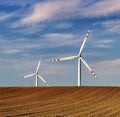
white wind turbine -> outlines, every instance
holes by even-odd
[[[36,83],[35,85],[37,88],[38,84],[38,78],[40,78],[47,86],[48,84],[44,79],[41,75],[40,77],[39,71],[38,73],[40,67],[41,59],[41,57],[38,63],[38,65],[36,71],[36,72],[31,74],[20,77],[20,79],[31,77],[35,76],[36,78]]]
[[[78,61],[78,86],[81,86],[81,60],[83,63],[93,76],[96,77],[96,75],[92,69],[91,69],[87,63],[82,57],[81,55],[83,51],[84,46],[89,34],[89,29],[85,36],[84,40],[82,44],[78,55],[74,56],[67,57],[63,58],[59,58],[51,60],[50,59],[51,62],[62,61],[67,60],[76,59],[77,57]]]

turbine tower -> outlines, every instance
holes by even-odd
[[[96,75],[92,69],[91,69],[87,63],[83,58],[81,54],[82,54],[84,46],[88,37],[90,31],[88,30],[86,34],[82,44],[78,55],[74,56],[67,57],[63,58],[59,58],[51,60],[49,61],[51,62],[55,62],[60,61],[69,60],[76,59],[77,57],[78,61],[78,86],[81,86],[81,61],[83,63],[93,76],[96,77]]]
[[[40,67],[41,59],[40,57],[40,59],[37,66],[36,72],[28,75],[23,76],[18,79],[21,79],[35,76],[36,78],[35,86],[37,87],[38,85],[38,78],[40,78],[47,86],[48,84],[44,79],[41,75],[40,77],[39,71],[38,73]]]

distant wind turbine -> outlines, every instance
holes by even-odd
[[[62,61],[67,60],[76,59],[77,57],[78,61],[78,86],[81,86],[81,62],[83,62],[83,63],[93,76],[96,77],[96,74],[94,72],[89,66],[86,61],[82,58],[81,53],[82,55],[83,49],[89,34],[89,30],[88,30],[85,36],[84,40],[82,44],[78,55],[74,56],[67,57],[63,58],[59,58],[51,60],[49,61],[51,62]]]
[[[27,75],[23,76],[18,79],[21,79],[35,76],[36,78],[36,83],[35,85],[37,88],[38,84],[38,78],[40,78],[47,86],[48,84],[44,79],[41,75],[40,77],[39,71],[38,73],[41,61],[41,57],[38,63],[38,65],[36,71],[37,72]]]

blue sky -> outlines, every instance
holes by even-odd
[[[120,42],[120,0],[27,0],[23,1],[13,0],[5,0],[0,3],[0,86],[35,86],[35,77],[21,80],[17,79],[19,76],[34,72],[36,68],[39,58],[42,57],[42,62],[40,68],[40,73],[49,84],[51,86],[77,86],[77,60],[64,61],[55,63],[51,63],[48,61],[54,58],[65,57],[78,54],[81,45],[85,35],[88,29],[91,31],[85,46],[84,51],[82,55],[87,62],[97,75],[99,79],[95,79],[84,66],[82,63],[82,85],[87,86],[120,86],[120,56],[119,52],[120,48],[119,44]],[[39,85],[45,86],[44,85],[39,79]]]

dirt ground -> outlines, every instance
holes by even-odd
[[[120,87],[74,87],[70,86],[72,87],[0,87],[0,117],[28,117],[63,117],[61,116],[70,117],[120,117]]]

